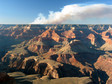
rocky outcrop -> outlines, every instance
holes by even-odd
[[[62,68],[63,64],[56,62],[52,60],[46,60],[48,59],[40,61],[37,65],[36,63],[36,66],[34,66],[36,72],[42,74],[43,75],[47,75],[52,78],[59,78],[60,77],[60,73],[58,72],[61,66]]]
[[[42,37],[50,38],[56,41],[57,42],[61,41],[60,40],[60,36],[54,31],[56,30],[47,29],[49,30],[47,30],[41,34],[41,38]]]
[[[65,32],[61,33],[63,37],[64,36],[67,38],[76,38],[75,33],[73,33],[73,30],[69,30],[67,31],[63,31]]]
[[[102,49],[106,51],[111,51],[112,49],[112,29],[109,29],[109,30],[102,32],[102,37],[105,42],[105,44],[101,46],[101,50]]]
[[[96,44],[95,43],[95,38],[94,34],[89,34],[87,37],[91,42],[92,45]]]
[[[28,50],[32,52],[34,52],[38,54],[42,54],[48,52],[49,48],[50,48],[49,43],[46,43],[47,41],[48,40],[40,37],[36,37],[34,38],[33,39],[29,41],[28,46]]]
[[[106,72],[106,74],[105,75],[102,74],[103,76],[102,78],[105,77],[105,79],[108,79],[108,81],[107,84],[111,84],[112,83],[111,80],[112,80],[112,58],[111,59],[112,55],[110,56],[108,55],[101,56],[98,59],[95,64],[94,64],[96,69]],[[107,74],[107,75],[106,74]],[[107,76],[108,75],[108,76]]]
[[[40,35],[40,37],[50,39],[52,39],[57,42],[61,42],[66,40],[66,38],[63,38],[58,35],[55,30],[49,29],[47,30]]]
[[[22,69],[26,71],[24,72],[31,73],[37,73],[45,76],[46,75],[47,75],[51,78],[59,78],[60,77],[60,73],[59,75],[58,70],[60,70],[60,66],[61,67],[64,65],[60,63],[52,60],[46,59],[35,57],[27,57],[29,58],[25,58],[19,67],[17,66],[18,69]]]
[[[24,58],[29,56],[29,53],[23,48],[15,48],[14,50],[10,51],[7,52],[3,58],[2,56],[2,62],[3,62],[10,66],[10,67],[18,65],[22,62],[20,61],[24,59]]]

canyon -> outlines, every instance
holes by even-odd
[[[61,84],[59,83],[66,84],[112,84],[112,25],[92,25],[70,24],[53,24],[39,25],[41,24],[35,25],[28,24],[20,25],[10,25],[0,24],[0,75],[0,83],[7,84],[24,84],[22,83],[31,84]],[[3,80],[11,81],[8,83],[4,83],[5,81]]]

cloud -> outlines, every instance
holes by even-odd
[[[67,5],[62,8],[61,11],[55,11],[57,12],[49,11],[49,14],[47,18],[42,14],[40,13],[38,16],[31,24],[60,24],[64,23],[63,24],[67,22],[69,23],[70,20],[70,22],[73,21],[81,20],[83,21],[87,19],[95,18],[99,19],[104,18],[111,18],[112,20],[112,5],[101,4],[97,4],[85,5],[71,4],[73,5]]]

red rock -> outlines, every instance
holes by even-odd
[[[96,44],[95,43],[95,38],[94,34],[89,34],[87,37],[91,42],[92,45]]]
[[[106,73],[109,77],[106,84],[111,84],[112,82],[112,58],[108,57],[100,56],[94,65],[96,69],[98,69],[102,71],[105,71]]]
[[[76,38],[75,33],[74,34],[72,30],[67,30],[69,31],[65,31],[61,34],[67,38]]]
[[[105,39],[106,43],[111,44],[112,44],[112,40],[109,36],[108,34],[107,36],[108,32],[111,36],[112,38],[112,30],[109,30],[102,32],[102,37],[104,41]]]
[[[60,36],[54,31],[56,30],[47,29],[49,30],[47,30],[40,35],[40,36],[46,38],[44,37],[49,38],[50,38],[56,41],[57,42],[61,41],[60,40]]]

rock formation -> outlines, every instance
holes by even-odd
[[[1,60],[0,61],[0,65],[6,67],[0,67],[1,72],[3,70],[8,72],[11,71],[21,71],[25,73],[26,74],[38,74],[42,77],[38,79],[40,80],[38,81],[44,80],[44,79],[49,81],[49,83],[55,82],[57,80],[62,81],[60,80],[66,81],[62,83],[64,83],[69,79],[74,82],[73,80],[78,80],[79,84],[82,79],[78,78],[62,78],[65,77],[82,77],[87,76],[91,78],[93,82],[97,84],[100,83],[104,83],[111,84],[112,79],[112,75],[111,71],[112,69],[111,65],[112,49],[112,25],[65,25],[67,24],[62,25],[58,25],[54,24],[56,25],[0,25],[0,56]],[[82,82],[86,83],[86,79]],[[28,81],[33,83],[33,80]],[[37,82],[38,78],[37,76],[37,80],[34,82]],[[91,80],[88,77],[87,80]],[[55,80],[52,79],[57,79]]]

